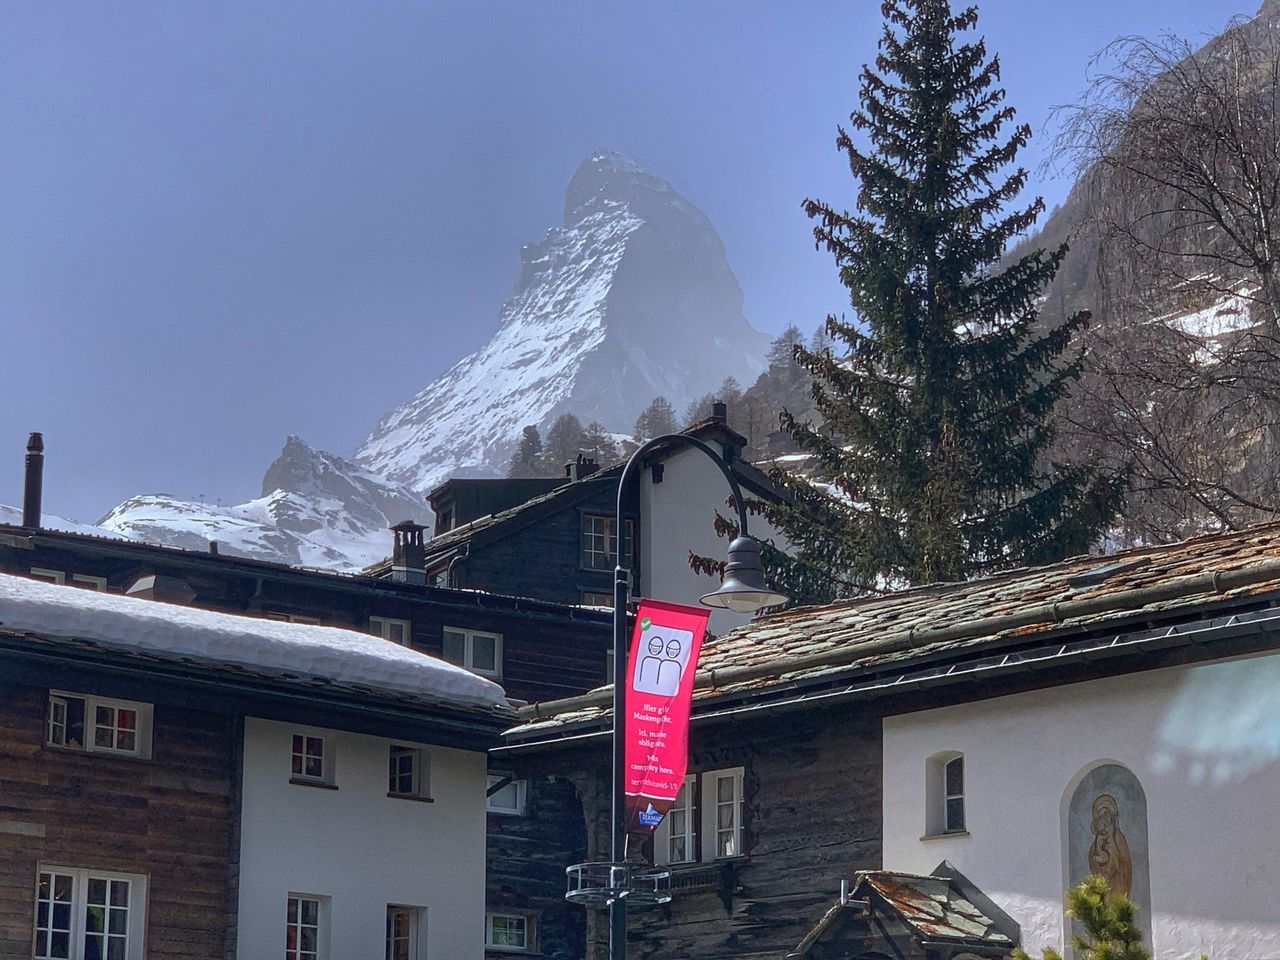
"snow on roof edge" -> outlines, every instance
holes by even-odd
[[[375,636],[341,628],[280,622],[46,583],[0,573],[0,627],[36,634],[96,641],[146,652],[176,655],[213,664],[235,664],[249,668],[315,677],[392,692],[437,700],[444,704],[505,710],[509,707],[502,686],[464,669]]]

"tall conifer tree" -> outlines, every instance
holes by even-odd
[[[1011,240],[1032,226],[1044,202],[1014,207],[1028,174],[1012,164],[1031,132],[1018,123],[999,86],[999,63],[971,33],[978,19],[974,6],[954,14],[947,0],[889,0],[881,5],[886,24],[875,63],[861,72],[860,108],[836,137],[858,186],[854,213],[815,199],[804,202],[818,245],[833,253],[856,319],[827,318],[830,349],[795,349],[797,359],[813,376],[818,424],[783,413],[782,422],[831,483],[839,503],[817,498],[803,481],[789,480],[805,507],[776,515],[799,557],[781,562],[780,579],[795,596],[824,599],[882,585],[957,580],[1010,565],[1050,561],[1088,548],[1118,510],[1123,483],[1081,467],[1045,462],[1052,410],[1080,373],[1080,354],[1072,342],[1089,317],[1080,312],[1052,331],[1038,329],[1036,301],[1067,252],[1038,250],[1005,265],[999,262]]]

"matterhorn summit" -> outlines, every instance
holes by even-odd
[[[762,369],[768,339],[744,320],[742,291],[725,258],[724,245],[706,215],[645,166],[614,152],[597,151],[581,164],[566,190],[563,225],[552,227],[542,241],[524,247],[515,293],[502,307],[499,329],[486,344],[383,419],[354,456],[358,465],[423,492],[450,476],[500,476],[525,425],[545,427],[562,413],[573,413],[584,423],[597,419],[610,431],[629,432],[638,414],[659,394],[680,408],[715,388],[727,375],[749,384]]]
[[[596,419],[612,432],[630,433],[638,414],[659,394],[681,409],[731,376],[749,384],[763,368],[768,339],[744,321],[742,291],[727,263],[722,242],[706,216],[648,168],[620,154],[598,151],[581,164],[566,190],[564,225],[552,227],[541,242],[524,247],[515,293],[502,308],[499,329],[489,341],[380,422],[351,461],[291,438],[264,476],[260,498],[229,506],[158,494],[137,495],[120,504],[99,521],[103,533],[200,550],[215,539],[224,553],[280,562],[352,570],[386,556],[391,542],[387,527],[401,519],[429,520],[424,494],[449,476],[502,476],[524,425],[548,426],[559,414],[574,413],[584,424]]]

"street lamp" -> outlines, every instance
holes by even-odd
[[[747,508],[738,483],[724,459],[709,445],[686,434],[667,434],[646,442],[630,457],[619,479],[615,525],[618,562],[615,569],[613,626],[614,646],[611,824],[610,864],[580,864],[569,868],[571,888],[566,897],[582,903],[606,903],[609,909],[609,960],[625,960],[627,899],[660,903],[665,899],[655,895],[657,880],[650,876],[648,890],[642,888],[646,878],[636,878],[626,859],[625,780],[625,746],[624,742],[627,659],[627,611],[630,573],[623,553],[626,490],[649,452],[660,446],[685,445],[701,451],[714,462],[730,485],[738,515],[738,536],[731,542],[721,587],[699,599],[703,605],[751,614],[763,608],[786,603],[787,596],[767,586],[761,561],[759,543],[748,535]]]

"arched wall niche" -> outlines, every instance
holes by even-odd
[[[1136,775],[1127,767],[1113,760],[1100,760],[1087,765],[1072,780],[1064,794],[1062,808],[1064,903],[1066,890],[1077,885],[1092,874],[1104,877],[1113,891],[1123,893],[1138,907],[1138,921],[1148,947],[1154,952],[1152,937],[1147,802],[1145,792]],[[1080,931],[1077,925],[1064,916],[1064,929]]]

